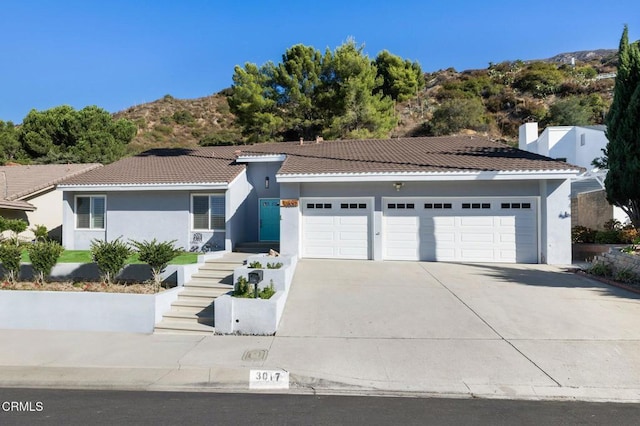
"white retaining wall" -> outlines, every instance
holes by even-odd
[[[95,331],[118,332],[149,333],[153,332],[155,324],[161,320],[163,313],[169,309],[172,302],[176,300],[183,287],[178,287],[156,294],[143,294],[80,292],[29,291],[7,290],[0,292],[0,327],[14,329],[30,329],[76,331]]]

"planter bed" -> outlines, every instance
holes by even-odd
[[[259,290],[272,284],[276,292],[270,299],[239,298],[233,297],[229,294],[218,297],[215,301],[215,323],[216,333],[223,334],[272,335],[276,333],[286,302],[289,290],[297,262],[297,258],[289,256],[277,256],[258,255],[247,258],[247,265],[256,261],[261,263],[264,268],[259,268],[263,273],[263,281],[258,285]],[[247,278],[249,272],[258,269],[245,266],[234,269],[234,284],[241,277]],[[275,263],[282,263],[282,267],[278,269],[267,269],[266,265]]]
[[[183,288],[179,287],[155,294],[141,294],[90,292],[4,290],[0,292],[0,323],[2,327],[14,329],[35,329],[48,330],[152,333],[156,323],[160,321],[163,313],[167,311]]]

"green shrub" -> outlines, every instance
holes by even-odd
[[[251,285],[245,277],[240,276],[236,282],[234,286],[233,297],[244,298],[255,298],[255,285]],[[268,299],[273,296],[276,292],[274,288],[273,280],[271,280],[270,285],[258,291],[258,298],[263,299]]]
[[[588,268],[587,272],[594,275],[604,277],[611,276],[612,272],[612,269],[610,265],[605,263],[599,262],[595,262]]]
[[[244,298],[253,297],[250,294],[250,289],[251,287],[247,279],[247,278],[240,276],[234,286],[234,290],[233,295],[235,297],[240,297]]]
[[[46,241],[44,242],[37,242],[28,246],[28,252],[31,263],[36,276],[36,279],[41,285],[44,281],[45,277],[49,276],[53,267],[57,262],[61,254],[64,249],[60,244],[54,241]]]
[[[617,271],[616,272],[614,276],[614,279],[619,282],[626,283],[632,283],[637,281],[638,280],[638,276],[629,268],[624,268]]]
[[[195,118],[193,116],[189,111],[185,110],[180,110],[182,111],[175,111],[172,117],[174,121],[178,124],[183,125],[187,125],[191,124],[195,122]]]
[[[598,244],[614,244],[621,243],[620,231],[613,229],[611,230],[607,230],[597,231],[595,235],[594,242]]]
[[[156,124],[153,129],[157,132],[163,135],[169,135],[173,133],[173,129],[174,128],[169,125],[160,124]]]
[[[30,229],[34,236],[36,241],[46,241],[48,237],[48,230],[46,226],[44,225],[33,225],[35,226]]]
[[[17,281],[19,277],[22,247],[11,244],[0,244],[0,260],[5,270],[5,279],[13,284]]]
[[[276,263],[267,263],[267,269],[279,269],[284,265],[280,262]]]
[[[131,255],[132,251],[128,244],[118,238],[110,242],[99,240],[92,240],[90,248],[93,260],[97,265],[101,273],[104,282],[111,284],[113,279],[119,274],[126,264],[127,258]]]
[[[270,299],[275,293],[274,284],[272,279],[268,287],[265,287],[259,292],[258,297],[262,299]]]
[[[251,262],[248,266],[249,268],[258,269],[263,269],[263,265],[258,261],[253,261],[255,262]]]
[[[204,146],[217,146],[234,145],[238,143],[242,140],[241,134],[237,131],[226,129],[228,130],[221,130],[214,132],[208,134],[199,140],[199,145]]]
[[[156,291],[159,291],[161,284],[161,275],[170,261],[184,251],[174,246],[176,240],[165,242],[158,242],[155,238],[151,241],[140,241],[130,240],[138,254],[139,260],[148,264],[152,270],[153,280],[153,284]]]
[[[596,231],[590,228],[578,225],[572,228],[572,243],[594,243],[595,241]]]
[[[7,231],[11,231],[12,235],[10,239],[16,246],[19,245],[18,235],[26,230],[29,224],[24,220],[20,219],[7,219],[0,216],[0,233]]]

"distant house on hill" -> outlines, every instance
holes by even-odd
[[[49,231],[52,238],[61,239],[62,211],[62,193],[55,190],[55,185],[63,180],[86,172],[101,167],[101,164],[89,164],[34,165],[14,165],[0,166],[0,216],[10,219],[22,219],[26,221],[31,229],[34,225],[45,225]],[[20,235],[21,239],[29,240],[33,239],[33,233],[28,230]]]
[[[538,135],[538,123],[524,123],[519,130],[519,148],[531,152],[546,156],[585,168],[587,172],[575,178],[572,182],[571,189],[572,211],[572,226],[580,225],[595,229],[601,229],[606,221],[616,219],[623,223],[628,222],[628,218],[622,210],[607,203],[604,187],[604,179],[606,175],[606,171],[599,170],[592,165],[593,160],[603,156],[603,151],[609,143],[605,133],[606,127],[602,125],[594,126],[550,126]]]

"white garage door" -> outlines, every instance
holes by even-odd
[[[388,260],[424,260],[431,261],[533,263],[537,263],[537,214],[536,199],[527,197],[505,198],[383,198],[384,223],[383,238],[383,257]]]
[[[309,258],[369,259],[369,234],[372,205],[372,199],[352,198],[348,199],[324,198],[302,199],[302,256]]]

